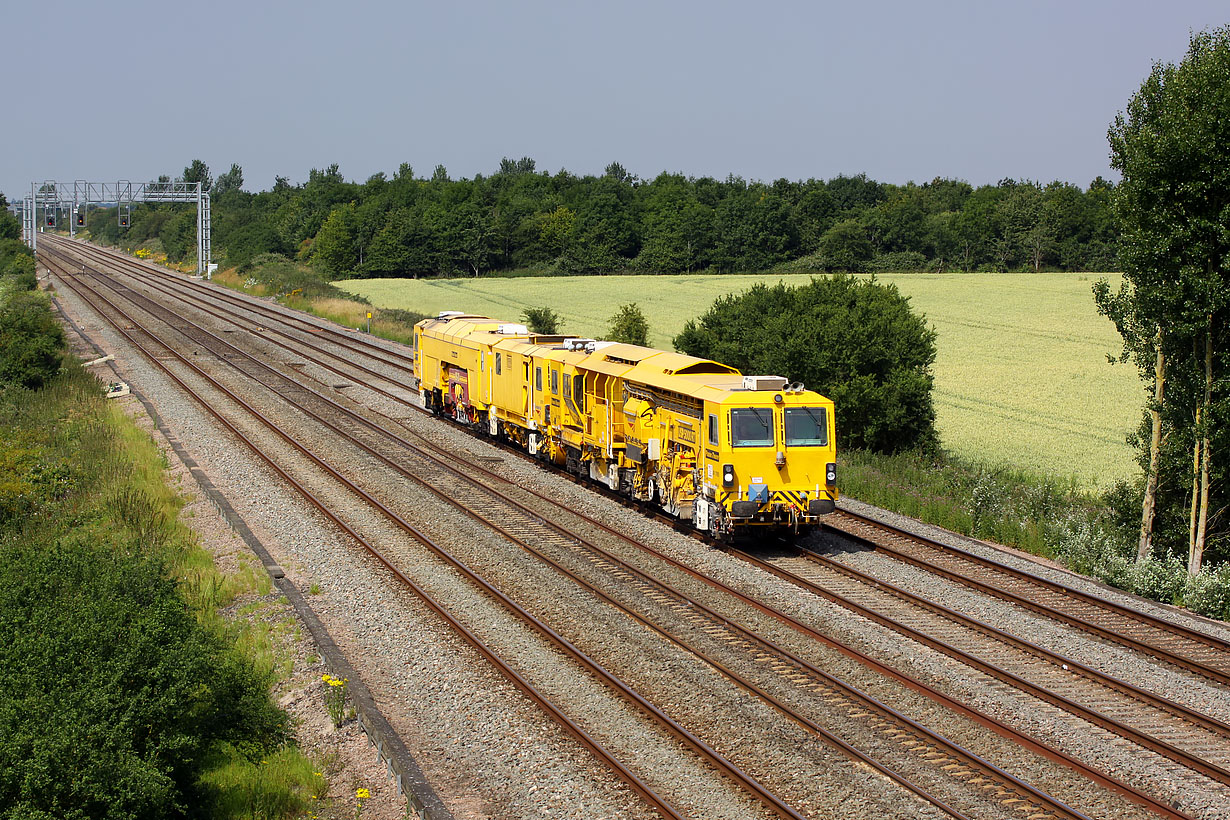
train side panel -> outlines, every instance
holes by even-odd
[[[765,528],[803,530],[832,509],[837,497],[832,401],[776,376],[745,377],[727,365],[642,347],[529,333],[524,326],[501,323],[488,318],[451,313],[416,325],[416,367],[426,407],[497,436],[507,438],[536,456],[603,483],[621,493],[654,503],[698,528],[721,535]]]

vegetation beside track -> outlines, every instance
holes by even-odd
[[[1112,369],[1105,363],[1104,350],[1114,350],[1114,331],[1099,324],[1088,295],[1089,276],[1055,275],[1003,277],[960,275],[919,277],[902,275],[886,277],[936,316],[943,362],[945,338],[960,340],[962,367],[967,370],[982,360],[990,343],[998,347],[990,369],[975,381],[1001,403],[1023,402],[1007,415],[1012,424],[988,424],[985,416],[966,420],[972,429],[996,428],[990,438],[1006,449],[1032,416],[1049,423],[1050,434],[1039,428],[1030,444],[1059,442],[1053,455],[1024,466],[1007,463],[1002,451],[970,448],[966,451],[910,452],[889,456],[861,450],[842,450],[839,455],[842,491],[854,498],[955,531],[1058,560],[1070,568],[1144,597],[1184,606],[1208,616],[1230,621],[1230,556],[1215,556],[1214,567],[1190,578],[1177,558],[1161,558],[1138,564],[1133,562],[1139,495],[1124,479],[1089,482],[1072,440],[1061,434],[1084,425],[1106,425],[1112,398],[1104,394],[1081,421],[1078,403],[1063,398],[1086,395],[1085,382],[1101,383],[1092,370],[1082,376],[1079,364],[1046,359],[1047,347],[1035,341],[1042,337],[1096,366],[1123,388],[1110,396],[1133,392],[1135,374],[1126,368]],[[577,328],[581,311],[602,299],[568,299],[567,282],[576,281],[592,291],[613,279],[534,280],[550,291],[504,292],[498,304],[476,307],[454,299],[449,305],[516,318],[550,303],[564,331],[602,335],[602,322]],[[703,279],[708,284],[713,277],[651,277],[637,280],[653,334],[659,335],[668,320],[681,328],[688,315],[677,310],[672,294],[691,292],[678,279]],[[438,291],[480,293],[494,281],[459,280],[378,280],[366,285],[411,285],[425,298],[398,301],[432,314],[442,308]],[[313,299],[306,296],[281,301],[355,328],[368,307],[366,301],[340,300],[330,292]],[[218,278],[224,284],[261,295],[284,293],[288,284],[264,275],[258,265],[249,282],[226,270]],[[955,290],[979,291],[979,322],[961,321],[952,297]],[[1036,363],[1006,367],[1002,359],[1032,351],[1040,357]],[[1104,447],[1119,440],[1121,429],[1086,434]],[[1013,390],[995,382],[1010,370],[1020,383]],[[732,287],[746,284],[749,277],[722,277]],[[1036,412],[1043,388],[1048,419]],[[372,331],[388,338],[399,338],[374,322]],[[942,408],[949,397],[939,388],[935,403]],[[319,276],[310,269],[299,267],[297,277]],[[405,313],[407,327],[422,314]],[[1040,308],[1026,319],[1026,305]]]
[[[426,314],[400,308],[372,306],[368,301],[335,287],[317,272],[306,266],[277,257],[265,257],[243,267],[218,270],[213,278],[216,283],[254,296],[273,298],[281,304],[351,328],[367,330],[369,326],[367,314],[371,312],[370,331],[376,336],[405,344],[412,344],[414,324],[424,318]]]
[[[13,304],[21,304],[24,344],[33,344],[41,328],[57,353],[54,368],[41,370],[40,389],[23,386],[30,378],[8,377],[0,388],[0,665],[6,675],[0,700],[0,818],[170,817],[271,818],[296,816],[326,789],[320,769],[289,743],[289,718],[269,700],[279,654],[259,627],[224,621],[216,611],[246,591],[269,592],[269,578],[249,565],[230,575],[221,574],[204,548],[178,519],[184,498],[165,483],[165,460],[149,436],[104,396],[99,382],[77,364],[60,362],[61,338],[47,300],[11,276],[0,275],[0,317],[9,317]],[[0,329],[0,359],[8,357],[13,338]]]
[[[1139,493],[1124,481],[1099,494],[1071,481],[1030,471],[972,460],[946,453],[924,454],[913,452],[889,456],[856,450],[839,451],[839,482],[846,496],[959,533],[1013,547],[1056,560],[1068,568],[1143,597],[1185,607],[1209,617],[1230,621],[1230,562],[1223,556],[1196,575],[1189,576],[1184,562],[1173,555],[1135,562],[1139,517]]]

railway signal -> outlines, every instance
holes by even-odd
[[[135,183],[125,180],[113,182],[92,182],[79,179],[70,184],[47,180],[42,183],[31,182],[27,208],[22,212],[27,215],[23,235],[30,248],[36,251],[41,227],[56,228],[60,206],[67,220],[66,226],[73,235],[76,228],[86,228],[90,204],[100,207],[111,205],[117,208],[117,221],[121,231],[131,227],[131,208],[136,203],[187,203],[196,205],[197,273],[208,278],[216,268],[211,261],[211,224],[209,187],[199,182],[163,182]],[[39,222],[39,208],[44,212],[44,223]]]

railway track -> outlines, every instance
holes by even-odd
[[[426,535],[393,512],[299,442],[291,434],[171,346],[147,330],[139,329],[139,321],[91,288],[73,282],[62,268],[60,281],[80,296],[147,358],[329,520],[357,542],[504,676],[642,797],[651,806],[665,816],[681,820],[686,816],[650,787],[478,636],[407,575],[394,559],[331,510],[330,506],[265,452],[264,448],[217,410],[213,401],[174,372],[163,359],[173,359],[218,392],[233,402],[347,488],[386,515],[415,540],[468,574],[464,566]],[[617,688],[623,696],[645,708],[666,727],[686,741],[691,735],[591,661],[545,624],[477,576],[469,573],[470,579],[552,643]],[[777,817],[802,817],[773,797]],[[709,760],[720,769],[725,762],[713,752]],[[732,776],[743,776],[732,766],[725,764]],[[697,742],[697,748],[703,756],[707,747]]]
[[[729,661],[717,660],[696,647],[695,639],[680,638],[678,624],[664,626],[633,610],[544,554],[543,546],[586,547],[588,561],[608,585],[615,580],[631,581],[643,597],[663,602],[697,631],[751,656],[742,666],[753,669],[766,664],[772,675],[789,683],[790,688],[807,690],[829,706],[827,718],[832,722],[875,715],[862,741],[886,736],[901,768],[901,758],[923,760],[922,770],[943,772],[945,777],[971,783],[980,797],[1031,817],[1080,817],[1084,816],[916,722],[790,653],[638,570],[584,539],[578,539],[487,487],[486,514],[476,513],[473,502],[462,509],[628,615],[694,654],[798,724],[847,753],[858,762],[878,770],[952,817],[967,817],[855,747],[734,670]],[[366,443],[359,446],[451,503],[471,492],[474,484],[441,460],[416,464],[413,472]],[[297,399],[295,408],[329,425],[336,434],[349,437],[355,434],[325,420]],[[215,336],[212,341],[231,350],[229,354],[217,349],[214,353],[236,365],[233,355],[242,352]],[[253,358],[248,361],[274,378],[287,378]],[[204,329],[194,325],[189,335],[195,343],[202,341]],[[168,316],[167,321],[182,332],[189,330],[177,316]],[[144,298],[119,285],[122,295],[137,302]],[[462,482],[461,486],[449,486],[449,479]],[[290,392],[302,392],[297,384]],[[507,501],[503,508],[490,508]]]
[[[989,558],[883,524],[846,510],[838,510],[825,525],[851,538],[873,546],[878,552],[994,597],[999,598],[1222,684],[1230,684],[1230,643],[1196,629],[1091,594]]]
[[[881,553],[994,596],[1218,682],[1230,684],[1230,643],[1191,627],[1101,598],[998,562],[891,527],[846,510],[839,510],[827,524],[833,529],[875,547]],[[355,335],[342,333],[290,315],[285,320],[353,348],[392,370],[392,375],[351,363],[363,375],[397,384],[396,378],[407,380],[413,377],[412,359]],[[218,294],[216,289],[188,281],[194,292]],[[115,259],[97,249],[87,250],[96,259]],[[239,297],[226,294],[223,298],[236,305],[245,302]],[[156,267],[144,263],[134,263],[158,276]],[[283,317],[290,312],[279,307],[275,312]],[[404,401],[404,397],[387,391],[389,397]],[[318,344],[308,348],[327,355]],[[73,249],[89,248],[80,244]],[[387,354],[390,361],[380,359]]]
[[[742,559],[921,644],[941,652],[976,670],[1112,733],[1124,737],[1225,786],[1230,786],[1230,725],[1190,707],[1128,683],[1078,661],[819,554],[785,545],[781,556],[771,557],[733,550]]]
[[[869,707],[869,701],[858,699],[858,693],[834,687],[840,683],[829,680],[821,670],[809,666],[807,662],[772,647],[748,630],[742,632],[723,615],[711,611],[706,613],[693,601],[667,588],[661,583],[592,544],[582,544],[579,539],[572,539],[556,525],[547,525],[535,514],[530,514],[525,521],[517,520],[515,515],[506,511],[500,517],[518,523],[505,525],[504,537],[520,543],[523,549],[532,550],[531,542],[540,546],[546,544],[561,553],[576,553],[578,546],[588,551],[586,559],[597,571],[597,576],[617,580],[638,590],[640,598],[655,598],[668,609],[673,609],[682,620],[691,620],[696,630],[712,639],[720,634],[718,641],[737,647],[744,653],[751,653],[755,664],[769,668],[778,678],[791,682],[795,688],[809,689],[819,695],[820,699],[840,703],[847,716],[864,713]],[[977,769],[977,761],[962,757],[950,747],[946,752],[934,744],[937,739],[904,732],[899,718],[881,712],[878,718],[886,734],[908,738],[899,744],[906,748],[927,749],[926,753],[944,762],[937,768],[956,773],[948,776],[980,782],[987,777],[988,769]],[[1044,795],[1030,794],[1027,789],[1022,792],[1023,783],[1012,783],[1010,778],[1004,779],[1001,773],[999,782],[986,788],[998,790],[1002,805],[1015,807],[1013,811],[1040,812],[1037,816],[1080,816],[1049,812],[1062,811],[1067,808],[1047,808]],[[609,603],[619,607],[630,617],[634,618],[678,644],[685,645],[675,628],[668,629],[652,621],[643,613],[638,613],[618,603],[601,591],[594,582],[578,578],[577,582],[599,597],[605,596]],[[1153,704],[1170,719],[1177,718],[1212,734],[1221,736],[1225,727],[1196,716],[1183,716],[1158,704]],[[774,702],[772,695],[762,692],[759,696],[800,725],[807,726],[810,719],[782,703]],[[728,677],[753,691],[750,681],[743,681],[727,661],[710,658],[705,660]],[[366,373],[369,378],[385,380],[392,385],[397,385],[397,376],[380,373],[377,369],[364,367],[361,373]],[[1204,774],[1215,777],[1222,771],[1215,749],[1207,754],[1218,762],[1205,766]],[[824,734],[824,729],[811,720],[813,732],[841,748],[841,743],[838,738]],[[1060,686],[1051,692],[1051,703],[1057,698],[1068,698]],[[379,356],[384,352],[376,350],[382,346],[368,344],[369,351],[362,355]],[[343,334],[332,331],[341,344],[354,341]],[[1150,807],[1156,812],[1165,814],[1168,808],[1154,802]],[[452,480],[437,474],[432,476],[430,483]],[[404,400],[392,391],[383,391],[373,387],[393,399]],[[1195,767],[1199,772],[1200,761],[1208,763],[1204,758],[1194,757]],[[337,354],[326,353],[323,348],[317,346],[317,352],[332,356]],[[673,593],[672,603],[663,603],[664,597],[669,598]],[[1148,798],[1137,795],[1136,799],[1150,803]],[[976,661],[972,664],[976,669],[979,662],[986,666],[986,661]],[[540,560],[551,560],[540,552]],[[308,330],[311,336],[319,335],[317,331]],[[205,287],[194,283],[193,290]],[[359,366],[354,362],[347,362],[346,366]],[[1113,704],[1103,704],[1108,711]],[[833,586],[832,578],[825,587]],[[307,326],[313,323],[298,320]],[[699,655],[694,646],[689,649]],[[916,793],[923,794],[926,790],[920,789]],[[1171,810],[1171,816],[1179,816]],[[1122,690],[1114,689],[1119,695]]]

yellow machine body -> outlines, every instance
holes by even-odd
[[[438,318],[421,321],[414,330],[416,372],[425,408],[511,441],[535,456],[602,483],[618,492],[657,504],[668,513],[718,536],[759,528],[806,529],[832,510],[838,497],[832,401],[776,376],[744,376],[732,367],[699,358],[632,345],[533,333],[523,325],[446,311]]]

